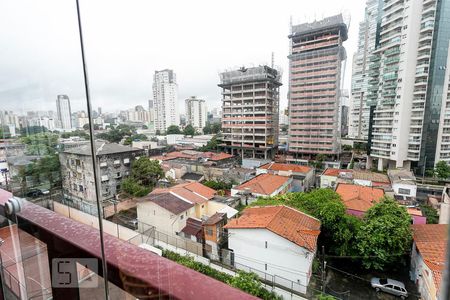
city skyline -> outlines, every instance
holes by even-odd
[[[152,95],[152,76],[155,70],[170,68],[177,72],[179,88],[178,104],[184,108],[184,99],[194,95],[205,100],[209,107],[219,107],[221,98],[216,85],[220,72],[244,66],[271,65],[271,53],[274,52],[275,65],[282,67],[285,74],[288,70],[289,36],[289,21],[291,16],[294,24],[317,19],[345,11],[352,15],[348,46],[349,57],[347,61],[346,88],[350,89],[351,57],[356,49],[357,25],[364,15],[364,4],[360,0],[338,4],[320,1],[313,4],[290,2],[278,7],[258,2],[261,11],[256,15],[251,15],[253,3],[245,3],[237,16],[238,22],[224,24],[232,8],[227,8],[219,15],[210,3],[200,1],[190,5],[199,6],[198,22],[190,13],[188,23],[187,17],[171,11],[166,4],[161,4],[161,15],[154,15],[152,4],[139,2],[124,11],[122,2],[111,6],[108,14],[100,14],[102,5],[91,3],[81,3],[82,17],[86,34],[85,44],[92,96],[92,107],[102,106],[111,111],[119,110],[138,105],[146,106]],[[15,28],[14,34],[1,31],[10,47],[1,50],[2,71],[0,75],[0,82],[3,88],[0,94],[0,102],[5,110],[11,110],[14,101],[15,110],[31,110],[25,102],[32,102],[44,110],[53,109],[52,103],[57,94],[66,94],[70,97],[73,111],[86,109],[81,103],[84,97],[78,39],[76,29],[76,16],[71,5],[62,3],[42,2],[38,5],[31,2],[4,4],[2,11],[21,11],[30,22],[23,24],[6,16],[2,20],[3,28]],[[180,38],[180,43],[197,45],[192,50],[185,49],[181,52],[175,49],[178,42],[169,37],[178,30],[186,37]],[[181,28],[175,24],[169,24],[161,30],[153,30],[162,19],[174,17],[186,25]],[[284,76],[280,97],[280,107],[287,107],[288,77]],[[230,34],[237,35],[236,43],[240,46],[224,46],[220,37]],[[49,19],[40,18],[50,3],[53,11],[59,11]],[[25,43],[39,49],[32,55],[21,47]],[[120,14],[124,14],[123,18],[131,21],[114,25]],[[237,30],[249,19],[254,24],[241,31]],[[213,29],[205,29],[208,22],[216,24]],[[21,64],[14,63],[13,57],[21,57]],[[23,5],[30,7],[37,5],[35,10],[24,9]],[[265,21],[269,15],[273,20],[269,23]],[[180,3],[180,8],[188,4]],[[152,41],[146,41],[149,35]],[[39,22],[31,21],[38,18]],[[130,19],[135,14],[136,18]]]

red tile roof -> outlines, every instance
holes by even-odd
[[[261,166],[258,168],[264,169],[278,171],[290,171],[298,173],[305,173],[305,174],[311,171],[312,169],[311,167],[293,164],[281,163],[276,163],[272,162]]]
[[[168,188],[158,188],[153,190],[151,194],[170,193],[174,195],[182,198],[190,202],[200,204],[205,202],[213,198],[216,193],[216,191],[200,183],[196,182],[192,182],[186,183],[181,184]]]
[[[439,290],[445,265],[446,255],[446,248],[448,237],[448,224],[412,224],[413,237],[415,244],[425,263],[431,270],[433,274],[433,277],[437,290]]]
[[[370,187],[351,184],[339,183],[335,191],[340,195],[343,202],[347,209],[365,212],[381,199],[384,195],[384,189]]]
[[[320,233],[320,221],[302,212],[286,206],[267,206],[265,207],[252,207],[245,209],[242,216],[237,219],[233,219],[224,227],[230,229],[258,229],[265,228],[282,237],[296,244],[313,252],[317,249],[317,239]]]
[[[353,173],[353,171],[352,170],[344,169],[328,168],[321,174],[324,175],[329,176],[333,176],[337,177],[341,172],[349,173]]]
[[[233,188],[237,190],[243,190],[249,188],[251,193],[254,193],[264,195],[270,195],[285,184],[291,179],[288,177],[276,175],[268,174],[261,174],[249,180],[238,186]]]
[[[204,153],[203,153],[202,157],[207,158],[212,161],[217,161],[227,159],[234,157],[233,155],[226,153],[221,152],[219,153],[210,152],[206,152]]]

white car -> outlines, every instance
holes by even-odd
[[[404,284],[402,282],[391,279],[383,278],[377,278],[375,277],[371,279],[371,285],[377,292],[381,291],[394,295],[398,296],[402,299],[406,299],[408,297],[408,293],[406,289]]]

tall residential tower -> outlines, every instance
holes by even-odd
[[[364,21],[359,24],[358,46],[357,51],[353,56],[352,73],[350,106],[349,119],[349,131],[348,136],[352,138],[368,140],[369,130],[369,125],[370,107],[367,102],[367,95],[369,83],[369,74],[377,64],[370,64],[369,59],[371,53],[374,51],[377,44],[377,26],[379,21],[380,15],[378,10],[381,5],[382,0],[367,0]]]
[[[370,159],[369,164],[377,164],[378,169],[403,167],[422,170],[433,167],[437,160],[448,158],[446,140],[447,125],[445,121],[448,78],[448,56],[450,33],[448,22],[450,18],[450,1],[430,0],[389,1],[384,0],[380,11],[381,21],[377,38],[380,42],[370,59],[373,72],[369,72],[369,93],[367,97],[373,105],[371,112]]]
[[[57,112],[58,128],[65,129],[71,129],[72,127],[72,117],[70,101],[68,96],[66,95],[58,95],[56,100]]]
[[[153,86],[153,108],[155,112],[155,130],[166,131],[169,126],[174,125],[179,125],[178,100],[178,87],[176,81],[176,76],[173,70],[166,69],[161,71],[155,71]]]
[[[342,63],[346,58],[346,53],[342,43],[347,39],[347,26],[344,21],[342,15],[336,15],[322,20],[293,26],[289,36],[291,45],[289,58],[290,62],[289,103],[289,152],[303,158],[312,158],[318,154],[324,154],[330,156],[336,156],[340,151],[340,104]]]
[[[201,131],[206,125],[207,117],[207,109],[206,105],[205,100],[199,99],[193,96],[185,100],[186,123]]]
[[[238,70],[228,71],[220,74],[220,83],[219,85],[222,89],[223,102],[222,107],[223,111],[222,120],[223,143],[221,146],[230,153],[235,155],[239,155],[243,158],[258,159],[273,159],[278,145],[279,97],[279,88],[281,85],[281,75],[279,71],[267,66],[258,66],[260,67],[246,68],[243,67]]]

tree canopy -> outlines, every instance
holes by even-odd
[[[217,138],[215,135],[211,140],[207,142],[207,145],[200,147],[199,150],[205,152],[210,151],[214,151],[218,150],[218,143]]]
[[[399,206],[395,200],[389,198],[385,198],[368,210],[362,219],[346,213],[346,209],[338,194],[330,189],[317,189],[307,193],[290,193],[269,198],[260,198],[251,206],[280,205],[286,205],[304,212],[320,220],[322,225],[319,241],[330,252],[340,256],[352,256],[364,267],[368,269],[381,269],[401,260],[403,255],[409,250],[411,239],[411,232],[410,228],[411,218],[404,207]]]
[[[172,125],[168,127],[166,131],[166,134],[181,134],[181,130],[180,130],[179,126],[175,125]]]
[[[136,129],[134,126],[124,125],[126,124],[121,124],[114,128],[109,130],[109,131],[102,133],[97,134],[97,138],[101,139],[106,140],[112,143],[118,143],[126,136],[131,136],[135,134],[136,134]]]
[[[220,132],[221,130],[221,123],[210,123],[208,121],[203,129],[203,133],[206,134],[216,134]]]
[[[190,124],[186,126],[183,131],[183,134],[187,136],[192,136],[196,134],[196,132],[195,128],[191,125]]]
[[[404,207],[399,206],[395,200],[386,197],[369,209],[365,215],[359,231],[358,229],[356,240],[359,253],[362,257],[362,265],[368,269],[375,269],[382,270],[387,266],[399,261],[400,258],[410,250],[412,237],[411,228],[411,218]]]
[[[436,163],[435,169],[435,173],[438,178],[442,179],[446,179],[450,177],[450,166],[444,161],[438,161],[440,162]]]
[[[126,138],[124,142],[124,145],[131,145],[133,141],[147,141],[148,139],[148,137],[144,134],[135,134],[130,137]]]
[[[160,179],[164,177],[164,173],[158,161],[150,159],[146,157],[142,157],[132,162],[131,168],[131,175],[122,182],[122,189],[129,194],[138,197],[142,197],[148,194],[154,187],[158,181]]]

